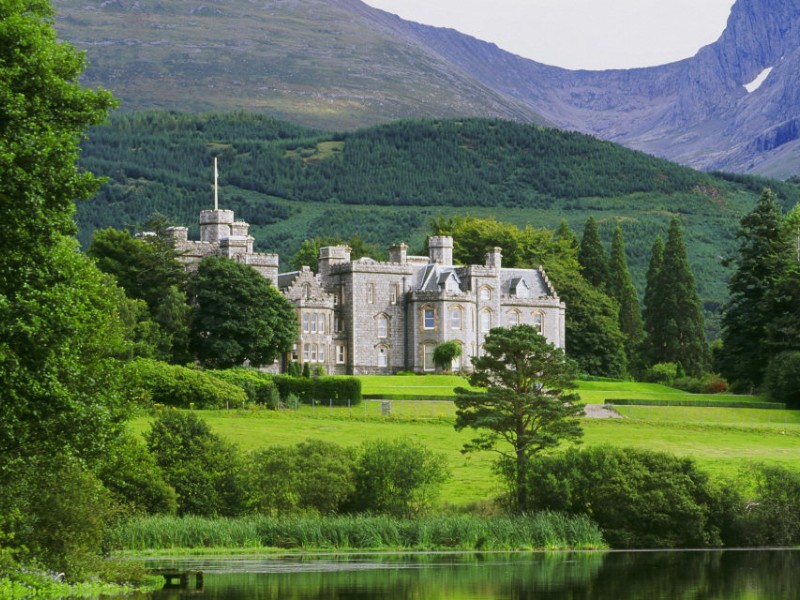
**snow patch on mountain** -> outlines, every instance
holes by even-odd
[[[766,80],[772,71],[774,67],[768,67],[761,71],[757,77],[752,81],[744,86],[748,93],[752,93],[758,89]]]

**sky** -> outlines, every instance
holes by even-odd
[[[449,27],[483,40],[493,42],[504,50],[547,64],[572,69],[588,69],[631,68],[664,64],[692,56],[702,47],[715,41],[723,31],[734,0],[363,0],[369,5],[398,15],[404,19],[441,27]]]

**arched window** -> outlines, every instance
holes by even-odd
[[[450,328],[453,330],[458,330],[462,329],[463,325],[463,311],[461,307],[456,306],[450,308]]]
[[[488,333],[492,326],[492,311],[488,309],[483,309],[480,313],[480,333]]]
[[[479,299],[486,301],[491,300],[492,296],[492,288],[489,286],[482,286],[479,290]]]
[[[544,317],[543,313],[539,312],[535,312],[533,315],[533,326],[539,333],[543,333],[543,329]]]
[[[512,310],[507,314],[508,320],[508,327],[512,327],[516,326],[520,324],[520,313],[516,310]]]
[[[388,328],[389,323],[388,318],[384,315],[377,315],[377,330],[379,338],[388,338],[389,326]]]

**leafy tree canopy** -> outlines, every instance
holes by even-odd
[[[201,261],[188,287],[194,305],[191,322],[190,347],[195,356],[203,365],[213,368],[225,368],[241,365],[247,361],[253,366],[271,364],[280,354],[289,350],[297,335],[297,320],[292,305],[270,282],[249,266],[221,257],[210,257]]]

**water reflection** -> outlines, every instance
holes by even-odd
[[[325,556],[274,558],[254,557],[185,559],[177,561],[159,561],[158,565],[205,570],[205,585],[202,591],[165,590],[143,598],[150,600],[184,600],[188,597],[219,600],[349,600],[368,599],[417,600],[488,600],[492,599],[583,600],[778,600],[800,598],[800,551],[772,551],[557,553],[530,554]]]

